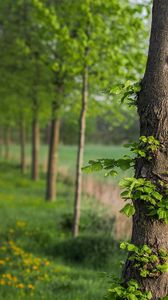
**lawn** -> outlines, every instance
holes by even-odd
[[[58,188],[58,200],[54,203],[45,203],[44,198],[45,183],[44,176],[36,183],[30,181],[29,174],[21,177],[19,168],[14,164],[1,163],[0,168],[0,232],[1,236],[0,245],[0,299],[5,300],[33,299],[56,300],[98,300],[103,299],[111,280],[107,275],[112,273],[116,275],[120,272],[121,267],[120,262],[123,258],[123,254],[113,236],[113,229],[114,219],[106,216],[106,210],[94,199],[90,199],[84,195],[82,201],[82,211],[80,236],[75,240],[71,238],[71,231],[73,204],[73,187],[69,183],[59,181]],[[60,156],[62,161],[66,158],[65,154],[68,150],[69,159],[74,157],[75,150],[71,148],[61,146]],[[86,159],[94,152],[92,147],[90,146],[87,151]],[[104,155],[103,148],[100,147],[98,153]],[[106,149],[107,156],[110,151],[110,147]],[[118,154],[117,147],[114,152]]]

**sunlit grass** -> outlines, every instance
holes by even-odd
[[[110,231],[105,234],[99,230],[97,223],[91,223],[94,219],[89,217],[88,213],[92,211],[96,215],[104,209],[96,201],[85,196],[82,200],[82,220],[81,235],[79,239],[75,240],[71,239],[71,228],[68,220],[72,213],[73,209],[73,187],[62,182],[58,182],[58,198],[56,202],[51,204],[44,201],[45,183],[44,178],[35,183],[29,179],[29,173],[25,176],[20,176],[20,170],[15,165],[5,164],[0,164],[0,234],[1,238],[0,243],[0,299],[5,300],[30,299],[39,300],[43,299],[48,300],[54,299],[65,300],[99,300],[103,298],[110,283],[105,274],[106,273],[118,273],[120,269],[120,259],[123,257],[118,248],[118,243],[115,242]],[[76,256],[74,251],[78,251]]]

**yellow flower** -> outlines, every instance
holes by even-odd
[[[12,277],[13,276],[9,273],[6,273],[1,276],[4,278],[11,279]]]
[[[0,285],[5,285],[5,280],[1,279],[0,281]]]
[[[5,261],[1,260],[0,261],[0,265],[4,265],[5,263]]]
[[[14,282],[17,282],[17,277],[14,276],[12,279]]]
[[[17,286],[17,288],[23,289],[24,287],[25,286],[21,283],[20,282]]]
[[[37,266],[33,266],[33,270],[38,270],[38,267]]]
[[[50,265],[50,262],[49,261],[45,261],[44,263],[46,266]]]
[[[34,286],[31,284],[29,284],[28,287],[30,289],[34,289]]]

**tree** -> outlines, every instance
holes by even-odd
[[[168,180],[168,161],[167,157],[168,149],[168,87],[167,83],[168,73],[168,58],[167,54],[168,42],[168,2],[165,0],[160,1],[154,0],[153,3],[153,11],[152,26],[148,59],[145,74],[141,85],[141,89],[138,100],[138,111],[140,118],[140,132],[141,136],[153,136],[159,141],[160,146],[156,153],[152,156],[152,160],[148,161],[145,159],[139,159],[136,166],[135,178],[144,178],[151,181],[161,193],[166,205]],[[160,249],[168,252],[168,247],[167,243],[168,239],[168,225],[162,220],[155,219],[147,214],[147,209],[148,203],[139,200],[135,202],[136,213],[133,218],[133,222],[132,243],[137,246],[148,245],[158,257]],[[133,278],[138,280],[141,285],[142,290],[151,291],[153,300],[164,299],[162,298],[168,295],[168,273],[164,272],[153,278],[148,277],[146,278],[140,277],[139,274],[128,259],[125,267],[124,276],[125,280],[127,281]],[[162,213],[164,214],[164,209]]]
[[[82,82],[83,86],[82,91],[82,103],[79,121],[79,132],[78,151],[76,167],[76,175],[75,198],[74,210],[73,235],[75,238],[79,232],[80,209],[82,185],[82,175],[81,168],[83,163],[83,159],[85,140],[85,132],[86,114],[88,98],[92,94],[94,94],[99,85],[99,90],[104,87],[110,77],[115,81],[116,77],[123,76],[128,70],[128,65],[132,65],[132,60],[140,54],[141,59],[143,56],[141,50],[133,53],[128,58],[127,55],[132,45],[132,41],[137,39],[134,37],[137,36],[137,30],[143,27],[142,16],[142,7],[138,6],[131,6],[129,2],[104,1],[96,1],[84,0],[76,3],[76,12],[73,14],[77,16],[74,22],[74,34],[79,48],[80,58],[77,59],[80,66],[80,71],[82,75]],[[135,25],[136,31],[126,35],[125,30],[130,28],[132,23]],[[118,24],[121,20],[122,15],[123,32],[118,28]],[[128,14],[125,18],[124,12],[127,8]],[[126,68],[121,68],[121,63],[125,64]],[[134,78],[136,72],[134,67],[134,75],[132,74]]]

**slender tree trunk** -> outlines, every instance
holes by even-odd
[[[58,150],[59,140],[60,124],[60,120],[58,116],[57,115],[57,108],[55,103],[53,103],[52,112],[53,117],[52,118],[50,136],[49,152],[48,161],[47,179],[46,196],[46,200],[51,202],[56,200],[57,184],[57,180],[56,182],[57,177],[58,167]]]
[[[2,132],[2,128],[0,126],[0,156],[2,160],[3,154],[3,147],[4,141]]]
[[[88,97],[88,71],[87,67],[84,68],[83,77],[82,100],[82,107],[79,122],[79,126],[80,130],[79,132],[78,153],[77,157],[76,174],[75,197],[74,210],[73,233],[73,237],[77,237],[79,233],[80,212],[81,197],[82,189],[82,173],[81,169],[83,164],[84,149],[85,141],[85,134],[86,120],[86,116]]]
[[[45,142],[48,146],[50,142],[50,137],[51,127],[51,123],[47,124],[45,132]]]
[[[142,83],[142,87],[138,101],[138,110],[140,118],[140,135],[153,136],[160,141],[161,145],[160,149],[150,162],[146,162],[144,159],[140,159],[137,163],[136,168],[136,178],[144,177],[151,180],[159,186],[159,181],[161,181],[168,185],[168,0],[154,0],[153,9],[153,17],[151,35],[148,59],[145,75]],[[133,218],[132,242],[137,245],[142,245],[147,244],[157,253],[159,249],[164,249],[168,251],[168,226],[161,221],[152,219],[145,214],[146,208],[144,204],[140,201],[136,201],[136,213]],[[152,300],[157,300],[168,295],[168,272],[164,273],[156,278],[149,278],[141,279],[133,267],[131,262],[127,261],[125,267],[124,276],[126,281],[133,277],[138,280],[144,290],[151,291],[153,296]]]
[[[5,129],[4,136],[4,141],[5,145],[4,143],[5,148],[4,157],[7,162],[10,158],[10,153],[11,137],[11,129],[10,127],[6,127]]]
[[[25,174],[26,168],[26,159],[25,152],[26,142],[26,138],[25,125],[23,121],[24,120],[21,120],[20,129],[20,159],[21,173],[24,174]]]
[[[39,157],[40,139],[40,134],[39,123],[38,119],[37,114],[34,114],[34,117],[32,123],[32,180],[37,181],[39,177]]]

